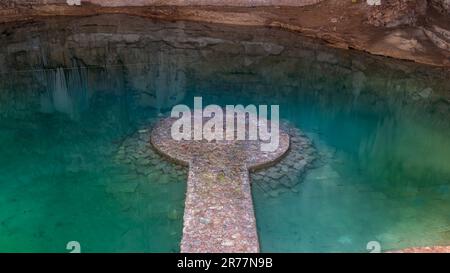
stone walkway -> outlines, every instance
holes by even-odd
[[[162,120],[156,125],[151,134],[151,143],[156,150],[170,159],[189,168],[185,206],[183,236],[181,244],[181,252],[259,252],[259,246],[250,185],[249,170],[267,167],[277,162],[289,150],[289,135],[280,130],[280,139],[278,149],[273,152],[260,152],[261,141],[218,141],[214,142],[187,140],[177,141],[171,138],[170,130],[173,123],[176,119],[167,118]]]

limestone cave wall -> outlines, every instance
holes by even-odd
[[[262,101],[274,98],[281,100],[299,92],[309,92],[323,98],[325,104],[335,100],[359,101],[364,106],[370,105],[375,111],[386,112],[399,107],[399,100],[405,108],[415,112],[415,106],[420,105],[419,109],[428,109],[430,115],[449,116],[450,75],[448,70],[365,54],[357,51],[330,48],[316,41],[298,36],[294,33],[267,29],[217,25],[207,25],[185,22],[159,22],[123,15],[103,15],[78,19],[55,19],[45,22],[31,22],[19,27],[0,26],[0,103],[3,114],[13,111],[38,108],[45,112],[57,110],[76,117],[86,104],[100,92],[121,92],[128,89],[137,106],[165,108],[177,103],[189,91],[213,90],[219,96],[226,92],[237,92],[241,98],[258,98]],[[29,105],[14,104],[24,101],[13,99],[18,95],[28,97]]]
[[[130,1],[126,0],[88,0],[89,2],[100,5],[105,6],[124,6],[131,5],[135,6],[156,5],[207,5],[230,6],[275,6],[279,5],[294,6],[301,6],[314,4],[319,2],[323,0],[134,0]]]
[[[13,8],[19,6],[41,5],[46,4],[65,4],[67,0],[3,0],[1,1],[0,2],[0,8]]]
[[[81,3],[90,3],[105,6],[135,6],[158,5],[177,5],[181,6],[198,5],[236,6],[303,6],[317,3],[323,0],[81,0]],[[69,0],[2,0],[0,3],[0,7],[13,7],[17,5],[30,5],[53,4],[65,4]]]
[[[437,10],[443,13],[446,13],[450,15],[450,0],[430,0],[430,4],[434,6]]]

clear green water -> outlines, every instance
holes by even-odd
[[[320,162],[316,168],[311,169],[295,188],[282,193],[276,198],[271,197],[259,187],[253,187],[253,195],[262,252],[369,252],[366,245],[373,240],[379,243],[382,251],[392,250],[415,246],[446,245],[450,244],[450,132],[442,126],[441,120],[419,121],[416,117],[422,111],[412,113],[398,104],[398,111],[383,114],[369,110],[370,106],[350,100],[343,95],[324,100],[323,96],[307,90],[299,90],[297,94],[282,98],[275,98],[265,103],[280,104],[281,116],[303,130],[313,141],[319,153]],[[251,97],[246,100],[226,96],[221,98],[229,104],[250,103]],[[213,96],[206,102],[211,103],[217,98]],[[252,100],[262,101],[259,97]]]
[[[378,241],[383,251],[415,246],[438,245],[448,245],[450,241],[450,142],[448,132],[431,129],[411,120],[408,115],[399,113],[381,116],[354,110],[325,110],[312,104],[301,104],[300,110],[295,110],[286,117],[293,121],[311,137],[319,150],[326,159],[323,165],[310,171],[303,182],[296,187],[297,192],[289,192],[276,199],[267,198],[255,189],[254,194],[258,225],[263,251],[310,252],[367,252],[366,248],[368,241]],[[296,109],[298,104],[294,103],[289,107]]]
[[[155,81],[160,88],[187,90],[182,103],[193,104],[193,96],[202,96],[205,104],[280,104],[280,115],[297,126],[312,139],[320,155],[319,162],[293,190],[288,190],[277,197],[269,197],[257,187],[253,187],[254,200],[261,250],[265,252],[367,252],[366,246],[369,241],[379,241],[383,250],[425,245],[450,245],[450,135],[448,118],[428,116],[429,109],[420,105],[404,108],[405,102],[392,95],[392,99],[381,98],[375,104],[369,86],[356,99],[348,83],[348,63],[318,64],[306,57],[272,56],[251,52],[246,55],[219,53],[224,59],[201,59],[212,52],[198,54],[194,49],[167,48],[166,43],[150,44],[148,51],[129,44],[119,49],[143,62],[165,50],[169,52],[156,77],[147,65],[136,65],[126,70],[115,68],[89,70],[89,89],[91,93],[88,106],[75,116],[57,112],[44,113],[39,97],[42,92],[36,71],[1,74],[0,85],[9,90],[8,97],[1,99],[0,134],[0,252],[68,252],[65,245],[70,241],[80,241],[82,252],[178,252],[182,229],[182,216],[186,186],[184,178],[167,177],[152,168],[149,172],[157,175],[143,176],[116,160],[115,156],[122,141],[158,116],[155,108],[142,105],[131,85],[152,89]],[[171,78],[174,55],[191,56],[195,62],[181,75]],[[380,83],[400,77],[403,89],[417,76],[388,71],[377,75]],[[94,57],[102,50],[100,46],[87,51]],[[304,49],[299,49],[298,55],[309,56]],[[18,54],[15,60],[27,60]],[[185,84],[173,84],[182,78]],[[25,69],[18,64],[13,70]],[[107,50],[115,51],[113,43]]]
[[[68,252],[65,245],[70,241],[78,241],[81,245],[81,252],[179,252],[178,242],[181,237],[182,220],[185,186],[183,179],[163,184],[159,183],[164,177],[150,179],[137,175],[125,165],[114,163],[113,158],[119,141],[137,128],[139,120],[155,116],[153,111],[144,112],[140,117],[137,113],[124,115],[123,109],[115,107],[122,99],[109,97],[94,109],[89,111],[78,121],[74,122],[63,114],[46,114],[36,113],[25,118],[8,117],[0,120],[1,131],[0,138],[0,252]],[[131,189],[119,186],[124,184],[133,185]]]
[[[379,241],[384,250],[412,246],[450,243],[450,142],[448,132],[429,128],[409,118],[408,114],[395,113],[382,115],[357,109],[345,101],[325,106],[320,103],[320,99],[300,91],[297,95],[267,102],[280,105],[281,115],[298,126],[314,141],[323,161],[317,168],[310,170],[305,178],[295,189],[271,198],[254,186],[254,199],[262,252],[311,252],[350,251],[365,252],[368,241]],[[65,245],[71,240],[79,241],[83,252],[176,252],[181,236],[185,183],[182,179],[160,184],[157,177],[149,180],[113,160],[119,142],[149,120],[157,117],[155,110],[144,108],[133,111],[125,96],[102,96],[76,121],[61,113],[8,116],[0,119],[0,251],[5,252],[67,252]],[[251,103],[252,97],[240,99],[231,94],[218,97],[203,90],[189,92],[183,102],[192,104],[194,95],[203,95],[205,104]],[[114,191],[115,183],[131,183],[135,183],[131,190]]]

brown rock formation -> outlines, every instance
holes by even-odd
[[[424,1],[390,0],[379,7],[368,6],[364,1],[353,3],[349,1],[333,0],[321,1],[317,4],[298,7],[258,7],[174,6],[121,7],[107,7],[95,5],[84,1],[81,7],[61,4],[61,0],[45,0],[48,3],[60,3],[56,4],[39,5],[43,0],[11,0],[6,2],[9,8],[0,9],[0,22],[35,20],[44,16],[90,16],[98,14],[114,14],[118,13],[165,20],[179,20],[247,26],[263,26],[281,28],[296,32],[302,35],[323,40],[333,47],[358,49],[377,55],[382,55],[402,59],[412,60],[416,62],[440,66],[450,66],[450,52],[447,48],[448,39],[441,34],[436,32],[435,27],[446,30],[450,30],[450,20],[449,16],[436,11],[436,7],[445,8],[448,1],[444,0],[428,2]],[[102,1],[102,5],[112,5],[111,2]],[[303,4],[316,1],[308,1],[296,2]],[[283,4],[291,3],[287,1],[276,1]],[[26,3],[26,6],[16,5]],[[38,3],[31,6],[31,2]]]
[[[414,108],[418,103],[429,105],[430,112],[447,117],[450,98],[448,69],[427,66],[366,54],[352,50],[343,50],[330,47],[319,41],[302,37],[296,33],[262,27],[244,27],[188,22],[173,22],[150,20],[134,16],[117,14],[85,17],[48,18],[34,22],[15,23],[0,25],[0,77],[6,85],[0,87],[7,91],[8,86],[25,86],[19,83],[32,82],[30,75],[43,81],[42,88],[49,97],[54,92],[65,95],[66,89],[56,88],[54,82],[61,82],[70,78],[77,78],[78,67],[92,67],[88,76],[81,75],[80,79],[91,79],[92,89],[117,90],[124,85],[135,92],[138,104],[145,106],[168,107],[183,97],[182,90],[186,90],[193,81],[204,84],[195,88],[227,92],[227,82],[236,80],[237,74],[242,82],[240,97],[248,96],[256,97],[262,87],[269,96],[278,96],[304,86],[319,90],[329,90],[329,94],[344,95],[343,91],[336,92],[336,86],[351,86],[353,91],[347,95],[357,97],[359,101],[367,100],[384,111],[396,103],[377,104],[382,101],[400,100]],[[50,68],[47,78],[31,73],[35,68]],[[97,87],[102,81],[93,80],[104,77],[103,68],[111,78],[103,82],[111,85]],[[68,90],[79,89],[84,86],[77,81],[68,85]],[[283,82],[287,90],[273,89],[273,84]],[[70,67],[66,76],[57,71],[60,67]],[[7,105],[0,104],[3,111],[12,103],[6,99]],[[83,98],[75,98],[74,105],[83,102]],[[315,75],[326,75],[318,82]],[[166,97],[167,88],[171,89],[170,98]],[[245,73],[250,67],[256,74]],[[33,105],[46,104],[40,101]],[[25,92],[33,88],[24,88]],[[160,77],[161,73],[168,77]]]
[[[368,13],[368,20],[369,24],[379,27],[381,26],[388,27],[396,27],[402,25],[416,25],[417,21],[422,17],[426,15],[427,5],[427,1],[425,0],[409,1],[411,0],[385,0],[382,5],[372,7]]]
[[[444,14],[450,14],[450,0],[429,0],[431,7],[432,5],[435,9]]]
[[[151,5],[156,6],[172,5],[179,6],[193,6],[197,5],[222,6],[302,6],[315,4],[323,0],[130,0],[86,0],[83,2],[88,2],[102,6],[118,7],[121,6],[147,6]]]

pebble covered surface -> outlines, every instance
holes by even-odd
[[[185,204],[183,236],[181,244],[181,252],[259,252],[259,246],[250,185],[249,170],[263,168],[275,163],[286,154],[289,148],[289,136],[285,131],[280,131],[279,147],[273,152],[261,152],[260,148],[261,142],[248,140],[218,141],[208,142],[204,140],[185,140],[177,141],[172,138],[170,133],[174,118],[167,118],[162,120],[156,125],[151,134],[151,143],[160,153],[181,164],[189,166],[187,193]]]

